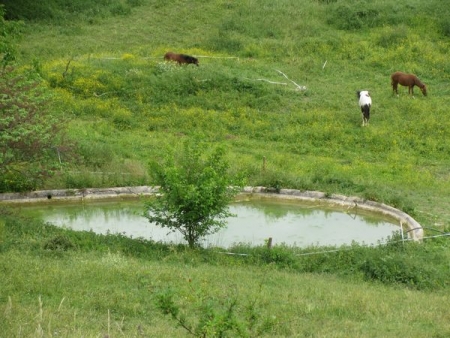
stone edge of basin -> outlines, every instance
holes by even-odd
[[[356,206],[365,210],[378,212],[391,217],[399,221],[401,226],[406,224],[408,236],[415,241],[421,241],[424,235],[423,228],[414,218],[402,211],[385,204],[363,199],[359,197],[351,197],[338,194],[327,194],[323,192],[315,191],[303,191],[295,189],[278,189],[263,187],[244,187],[241,194],[258,194],[263,196],[280,198],[285,199],[295,199],[314,202],[324,202],[341,206]],[[157,186],[137,186],[135,187],[93,188],[79,189],[45,190],[21,193],[6,193],[0,194],[0,203],[15,203],[38,202],[57,200],[69,200],[96,199],[122,197],[132,197],[157,194],[159,190]]]

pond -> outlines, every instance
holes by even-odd
[[[238,243],[253,245],[263,245],[270,236],[273,240],[273,245],[284,244],[291,246],[304,247],[315,245],[335,245],[350,244],[354,241],[363,244],[375,244],[386,239],[400,229],[398,222],[386,216],[361,210],[339,208],[296,201],[260,198],[245,198],[230,204],[230,211],[237,216],[227,218],[227,227],[215,234],[206,237],[202,243],[203,247],[214,246],[226,248]],[[179,232],[169,233],[168,229],[161,228],[151,223],[143,216],[143,202],[139,200],[122,199],[102,201],[96,200],[81,202],[48,203],[20,206],[21,210],[26,214],[40,217],[44,220],[58,226],[79,230],[92,231],[103,234],[110,233],[120,233],[133,238],[140,237],[168,243],[186,243]]]

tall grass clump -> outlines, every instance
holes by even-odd
[[[17,0],[12,1],[8,0],[3,2],[5,6],[7,19],[16,20],[22,20],[37,21],[54,24],[57,23],[61,24],[78,20],[82,20],[88,23],[93,23],[93,20],[116,15],[126,15],[130,14],[133,7],[142,5],[143,0],[113,0],[91,1],[83,1],[79,0],[68,3],[62,0],[52,0],[44,2],[28,0]]]
[[[335,274],[345,278],[368,281],[390,285],[401,285],[413,289],[427,290],[446,289],[449,285],[447,278],[448,274],[443,267],[443,260],[447,255],[445,247],[446,243],[445,239],[421,245],[409,242],[402,242],[400,236],[394,236],[389,239],[387,244],[373,247],[354,243],[350,246],[332,247],[310,247],[303,249],[299,249],[282,245],[278,245],[270,249],[264,246],[251,249],[244,246],[237,246],[229,250],[238,253],[249,252],[251,261],[258,264],[273,264],[282,269],[286,269],[302,273]]]

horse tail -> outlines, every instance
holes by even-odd
[[[371,106],[370,104],[366,104],[362,106],[361,109],[365,117],[369,117],[370,115],[370,110]]]

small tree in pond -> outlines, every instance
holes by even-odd
[[[201,238],[214,233],[226,226],[225,219],[233,214],[229,213],[228,205],[243,185],[242,180],[234,181],[228,173],[229,165],[225,158],[225,150],[220,146],[207,154],[205,144],[198,141],[186,141],[182,150],[175,161],[174,156],[168,156],[163,163],[153,165],[153,172],[160,187],[160,195],[146,203],[146,216],[149,221],[174,232],[179,231],[192,249],[198,245]]]

